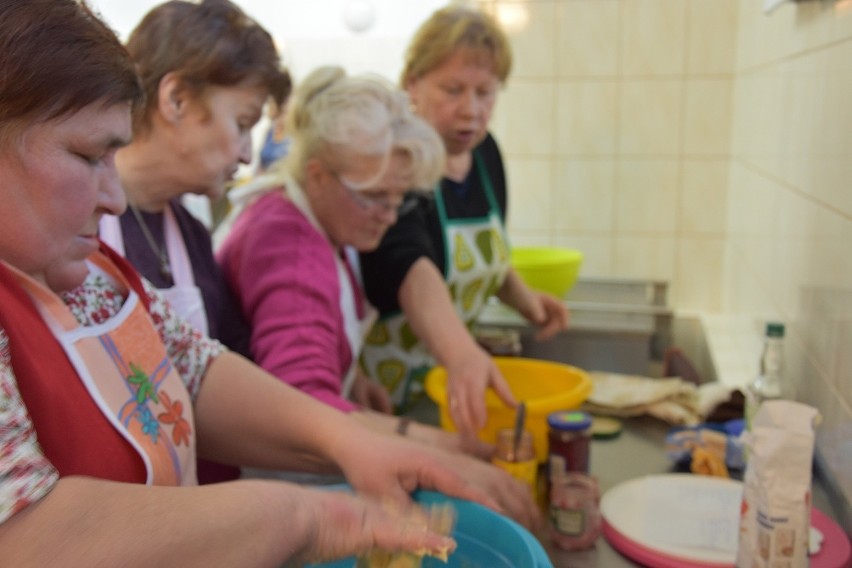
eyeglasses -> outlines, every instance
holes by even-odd
[[[378,193],[382,190],[371,190],[347,180],[336,171],[330,169],[328,170],[339,184],[347,190],[355,202],[363,209],[368,211],[373,210],[391,211],[398,212],[403,205],[404,201],[402,197],[396,199],[392,199],[386,196],[371,195],[371,193]]]

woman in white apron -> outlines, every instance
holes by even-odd
[[[385,231],[394,223],[404,194],[410,187],[430,187],[442,173],[443,149],[438,136],[426,123],[410,112],[405,95],[387,84],[363,77],[347,77],[340,68],[319,68],[303,81],[290,103],[292,147],[288,158],[274,170],[275,178],[266,189],[257,191],[240,215],[217,253],[225,274],[253,328],[251,349],[257,363],[280,379],[384,432],[405,431],[410,437],[451,449],[462,448],[462,438],[428,426],[394,418],[386,389],[366,377],[357,364],[365,336],[375,319],[375,311],[364,299],[357,272],[357,252],[374,249]],[[490,454],[491,447],[474,443],[464,448],[484,457]]]
[[[167,566],[174,565],[279,566],[342,558],[380,546],[393,550],[445,552],[454,542],[427,529],[422,516],[402,507],[382,507],[378,499],[405,500],[412,487],[426,487],[497,508],[497,502],[462,478],[463,472],[438,463],[437,455],[401,437],[382,436],[285,385],[184,322],[153,288],[143,282],[130,264],[97,240],[97,227],[103,214],[120,214],[126,203],[113,165],[116,149],[131,140],[132,107],[143,99],[136,71],[115,35],[82,3],[72,0],[19,0],[0,4],[0,200],[3,204],[0,231],[0,553],[3,566]],[[195,451],[228,462],[318,472],[342,472],[357,491],[374,496],[369,500],[339,492],[318,491],[283,483],[242,481],[194,487]],[[249,21],[235,6],[217,0],[214,5],[185,3],[195,9],[226,10],[232,19]]]
[[[401,80],[418,114],[432,124],[444,141],[447,157],[445,176],[432,197],[411,196],[412,206],[390,230],[377,251],[362,255],[362,267],[368,299],[380,310],[380,319],[370,334],[362,356],[366,371],[392,391],[395,404],[403,407],[421,392],[423,376],[437,362],[447,367],[449,409],[458,431],[472,436],[486,421],[484,391],[491,387],[507,405],[517,404],[508,386],[486,352],[477,345],[469,330],[489,297],[495,294],[540,328],[539,338],[548,338],[567,326],[568,315],[564,304],[553,297],[529,290],[511,268],[505,226],[506,200],[505,180],[499,149],[487,130],[496,95],[508,76],[512,60],[507,39],[493,19],[475,9],[453,5],[435,12],[419,29],[409,47]]]
[[[128,51],[140,70],[147,93],[147,107],[134,125],[134,139],[115,156],[120,179],[130,205],[121,217],[104,216],[99,230],[102,240],[125,256],[167,299],[180,315],[203,333],[223,342],[228,348],[250,358],[249,329],[215,261],[209,230],[180,203],[182,195],[200,195],[215,199],[221,197],[240,164],[251,161],[251,128],[259,119],[267,99],[282,103],[289,93],[289,75],[280,68],[272,38],[258,37],[259,27],[239,19],[228,19],[228,12],[209,9],[204,15],[189,15],[187,21],[202,30],[190,43],[183,34],[173,33],[170,23],[188,16],[173,11],[191,11],[189,6],[179,6],[142,21],[129,36]],[[198,470],[201,484],[238,478],[240,469],[213,463],[200,463]]]

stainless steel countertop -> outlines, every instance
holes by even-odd
[[[591,447],[590,473],[598,479],[602,495],[608,490],[622,482],[647,475],[674,472],[675,468],[664,452],[665,437],[671,426],[650,416],[623,419],[624,427],[622,432],[617,438],[606,440],[593,440]],[[555,547],[550,543],[544,530],[537,535],[547,551],[556,568],[630,568],[643,566],[623,556],[609,545],[604,537],[599,538],[594,548],[580,552],[566,552]],[[438,425],[438,411],[434,404],[424,397],[407,414],[419,420]],[[813,505],[829,516],[835,518],[828,496],[816,479],[813,485]]]

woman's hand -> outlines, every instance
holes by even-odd
[[[399,292],[400,305],[408,318],[413,330],[430,352],[448,371],[448,401],[450,413],[456,427],[462,435],[472,438],[486,423],[485,391],[490,387],[508,406],[513,407],[517,404],[506,382],[492,361],[490,355],[478,345],[456,311],[442,274],[430,259],[424,257],[414,263],[405,277]]]
[[[449,412],[455,426],[461,436],[465,438],[476,439],[477,432],[484,427],[487,421],[487,410],[485,400],[486,389],[492,388],[499,398],[508,406],[514,408],[517,403],[505,379],[488,353],[471,340],[469,348],[464,352],[455,353],[446,363],[447,377],[447,395]]]
[[[569,311],[563,302],[549,294],[537,292],[531,292],[532,298],[530,309],[521,312],[524,317],[539,328],[535,336],[535,340],[544,340],[552,338],[560,331],[567,329],[569,318]]]
[[[383,386],[367,377],[359,367],[356,373],[349,396],[350,400],[364,408],[385,414],[389,414],[393,412],[393,407],[390,395]]]
[[[382,434],[359,428],[357,432],[353,430],[335,454],[347,480],[357,491],[405,504],[411,503],[410,493],[418,488],[435,490],[452,496],[477,502],[495,511],[509,515],[526,526],[535,526],[538,519],[538,510],[530,494],[529,488],[492,464],[461,453],[447,451],[394,435]]]
[[[417,422],[410,422],[408,426],[406,436],[411,439],[425,444],[432,447],[452,452],[460,452],[481,460],[490,461],[494,454],[496,449],[495,445],[481,441],[476,437],[466,436],[443,430],[437,427]]]
[[[514,270],[510,269],[503,285],[497,295],[503,303],[513,307],[526,319],[539,328],[535,338],[539,340],[546,340],[568,327],[569,319],[569,312],[563,301],[549,294],[539,292],[529,289]]]
[[[477,486],[468,482],[454,462],[447,458],[453,454],[395,434],[379,433],[353,422],[353,428],[340,437],[332,451],[332,457],[341,469],[348,482],[359,492],[404,504],[411,503],[410,493],[418,488],[435,490],[452,496],[477,502],[493,510],[502,511],[497,501]],[[473,462],[479,462],[473,458],[466,458]]]
[[[519,523],[532,530],[540,526],[541,520],[540,510],[534,501],[529,486],[514,478],[503,470],[490,463],[472,458],[466,454],[454,453],[443,458],[444,462],[458,471],[467,482],[485,491],[497,501],[504,513]]]
[[[300,488],[299,503],[293,510],[296,522],[305,522],[308,536],[303,546],[285,566],[302,566],[307,562],[322,562],[362,554],[374,548],[396,552],[410,552],[443,556],[456,549],[455,540],[430,530],[428,514],[421,507],[411,505],[405,506],[383,502],[341,491]]]

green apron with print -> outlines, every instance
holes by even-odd
[[[509,268],[509,248],[499,209],[488,174],[480,157],[474,152],[474,162],[489,204],[489,211],[484,217],[448,219],[440,187],[435,188],[435,197],[445,244],[445,262],[443,272],[456,312],[469,329],[476,321],[488,298],[501,287]],[[373,326],[366,339],[361,358],[361,363],[367,374],[387,388],[395,405],[402,409],[423,391],[423,378],[436,362],[413,332],[404,314],[398,312],[383,317]]]

